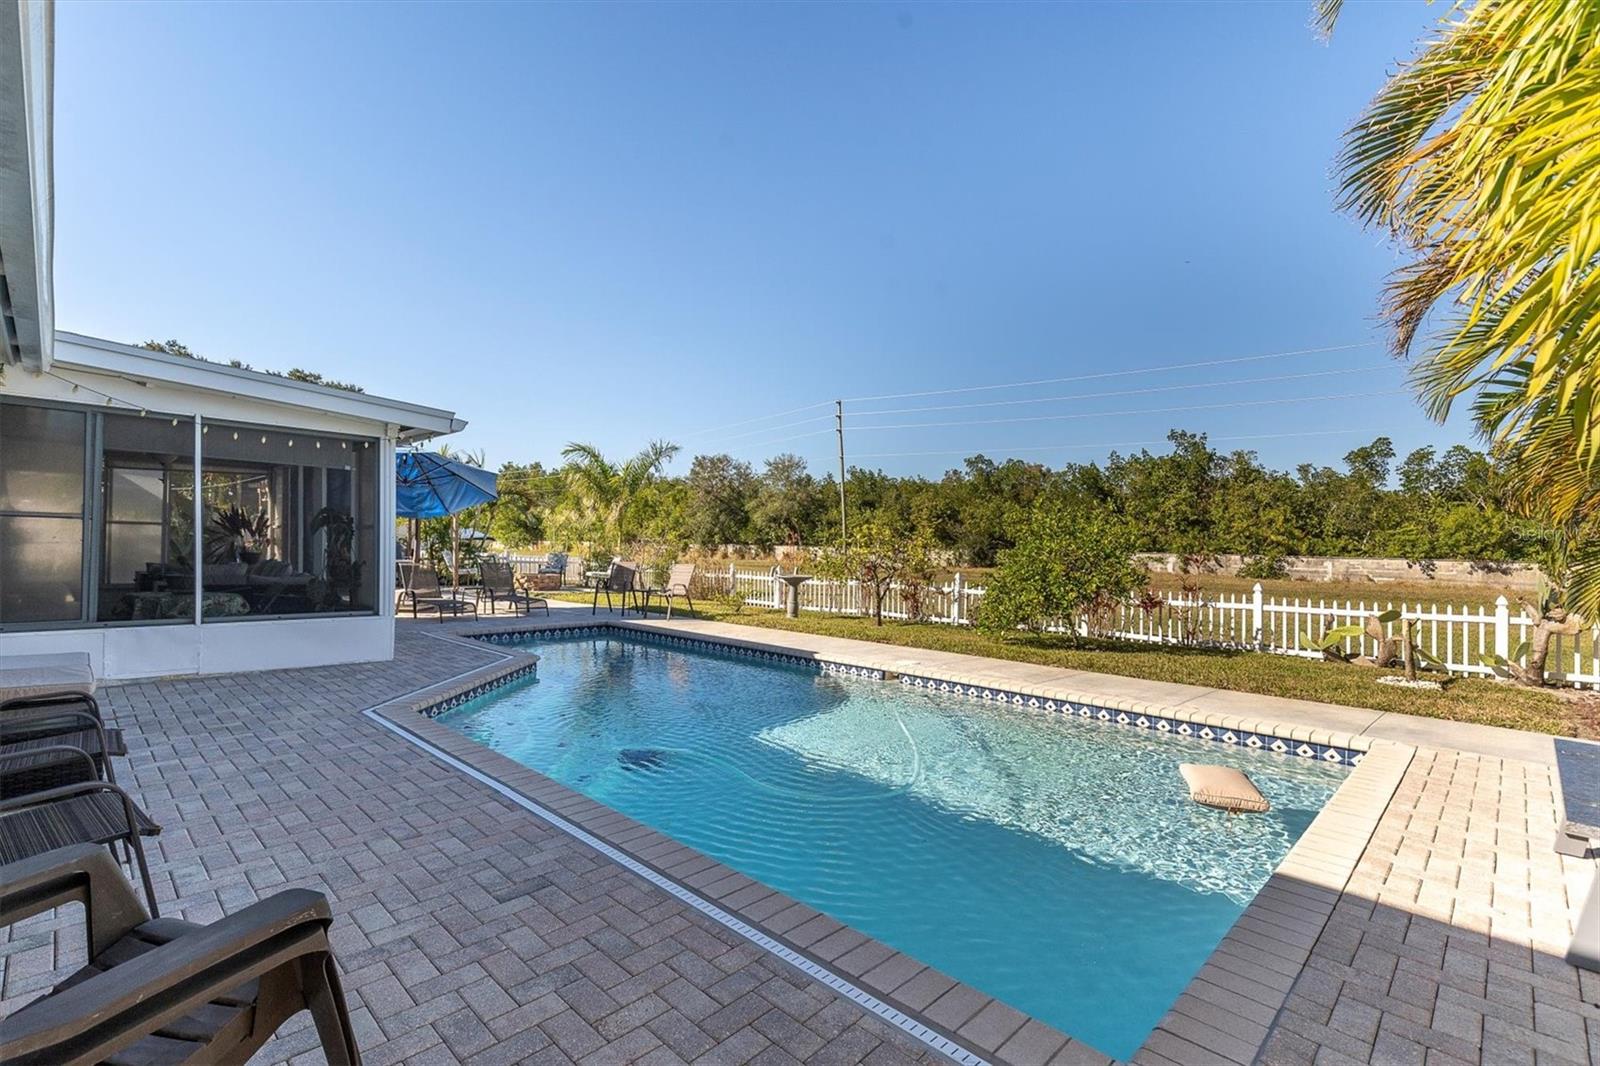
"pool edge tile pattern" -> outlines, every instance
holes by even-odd
[[[1267,729],[1212,723],[1208,715],[1191,715],[1176,707],[1120,708],[1086,700],[974,683],[948,677],[903,673],[710,636],[685,636],[608,620],[574,625],[516,628],[468,633],[469,638],[501,647],[517,646],[523,641],[548,638],[565,639],[623,631],[633,639],[810,668],[826,673],[880,681],[890,681],[943,694],[1067,714],[1108,724],[1149,730],[1351,767],[1361,764],[1368,750],[1362,739],[1289,728]],[[457,705],[426,713],[433,716]]]
[[[523,806],[540,817],[545,808],[603,844],[602,853],[616,852],[677,887],[669,891],[718,921],[716,910],[739,918],[726,926],[766,948],[741,926],[785,949],[774,954],[845,995],[818,971],[856,989],[891,1013],[858,1002],[961,1063],[1114,1062],[1098,1050],[869,937],[831,964],[844,978],[805,951],[821,937],[790,938],[785,934],[831,922],[831,931],[849,928],[693,849],[433,721],[433,696],[394,702],[412,713],[395,719],[386,705],[367,711],[492,786],[521,797]],[[1326,734],[1314,737],[1301,727],[1270,729],[1271,723],[1255,723],[1256,729],[1230,739],[1193,732],[1184,736],[1238,745],[1251,735],[1311,745],[1314,740],[1349,751],[1352,770],[1131,1059],[1138,1066],[1220,1060],[1251,1066],[1273,1026],[1255,1020],[1267,1009],[1276,1017],[1300,972],[1416,751],[1406,744]],[[541,636],[589,637],[613,629],[667,643],[845,672],[878,680],[906,682],[905,675],[876,667],[831,661],[766,645],[667,633],[608,620],[580,625],[528,626],[464,633],[474,641],[503,647]],[[1161,721],[1228,730],[1167,707],[1170,718],[1146,708],[1117,708],[1106,721],[1132,728],[1158,728]],[[493,679],[473,675],[457,689],[480,694],[527,675],[531,663],[499,668]],[[961,695],[1028,704],[1034,693],[965,684]],[[960,1004],[960,1019],[944,1027],[923,1015],[937,1003]],[[1052,1048],[1044,1057],[1011,1058],[1005,1052],[1020,1042]],[[850,974],[849,956],[874,945],[890,955],[869,952],[865,973]],[[673,870],[686,870],[699,889],[675,877]],[[1080,713],[1065,699],[1060,713]]]

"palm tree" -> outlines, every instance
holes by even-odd
[[[677,444],[654,440],[637,454],[621,464],[610,461],[592,444],[572,442],[561,453],[567,462],[563,469],[569,491],[583,511],[592,520],[596,537],[607,547],[619,547],[628,541],[633,531],[629,518],[630,509],[646,486],[658,476],[665,465],[680,450]]]
[[[1549,576],[1565,588],[1565,607],[1600,619],[1600,62],[1600,5],[1589,0],[1484,0],[1468,9],[1454,8],[1416,56],[1401,66],[1346,135],[1340,162],[1339,206],[1367,225],[1384,228],[1412,257],[1389,281],[1384,302],[1397,356],[1415,355],[1414,383],[1429,414],[1442,420],[1456,400],[1471,395],[1476,428],[1508,459],[1518,485],[1514,503],[1573,543],[1565,573]],[[1318,25],[1330,32],[1340,8],[1338,0],[1318,0]]]

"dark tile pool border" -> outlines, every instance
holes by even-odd
[[[590,623],[465,633],[471,639],[502,646],[528,646],[524,642],[553,638],[566,639],[620,631],[637,640],[806,667],[827,673],[879,681],[898,681],[901,685],[967,698],[1065,714],[1106,723],[1350,767],[1359,766],[1367,750],[1347,744],[1322,743],[1293,737],[1288,730],[1277,732],[1226,728],[1187,718],[1178,713],[1167,715],[1118,709],[1091,703],[1049,697],[998,687],[972,684],[933,676],[892,673],[881,669],[741,644],[709,637],[694,637],[599,621]],[[431,717],[457,706],[463,701],[430,713]]]

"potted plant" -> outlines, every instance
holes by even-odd
[[[207,531],[207,555],[211,562],[243,562],[249,564],[260,561],[270,534],[270,522],[267,513],[263,511],[252,515],[236,505],[213,508]]]

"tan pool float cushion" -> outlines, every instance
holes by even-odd
[[[1198,803],[1232,812],[1264,812],[1270,809],[1269,802],[1242,771],[1222,766],[1184,763],[1178,768],[1190,790],[1191,799]]]

